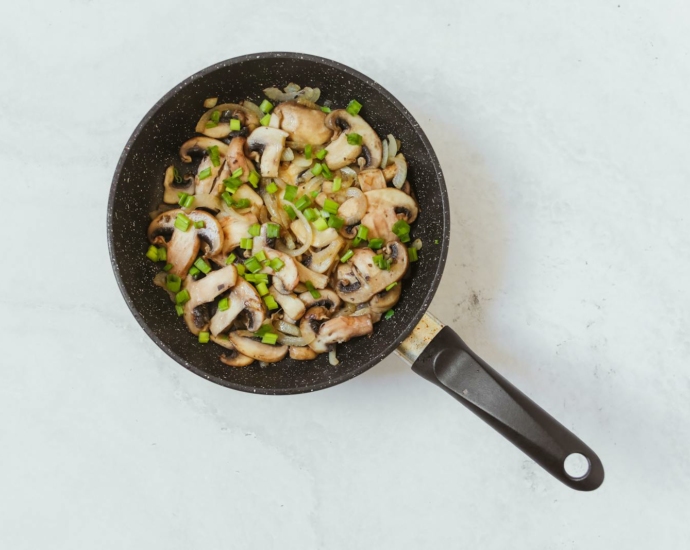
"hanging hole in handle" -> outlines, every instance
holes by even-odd
[[[579,453],[572,453],[566,457],[563,464],[564,470],[567,476],[573,480],[576,481],[585,479],[589,474],[591,469],[591,464],[587,457]]]

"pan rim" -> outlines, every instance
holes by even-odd
[[[450,225],[450,212],[446,183],[437,157],[426,135],[419,124],[405,107],[387,90],[371,78],[339,62],[318,56],[294,52],[262,52],[231,58],[211,65],[191,75],[164,94],[147,112],[129,137],[119,158],[111,183],[109,195],[107,217],[107,236],[110,261],[119,289],[130,311],[143,330],[156,345],[175,361],[198,376],[222,386],[248,393],[267,395],[289,395],[307,393],[338,385],[359,375],[373,367],[394,351],[402,340],[413,330],[427,310],[438,288],[445,266],[449,247]],[[116,260],[113,227],[114,205],[122,170],[133,144],[153,116],[178,92],[199,78],[220,69],[247,61],[267,58],[272,59],[291,58],[304,59],[338,69],[370,86],[386,98],[413,127],[422,142],[440,185],[440,200],[442,212],[442,234],[441,251],[433,276],[433,283],[429,288],[419,309],[407,322],[397,338],[393,339],[378,352],[353,370],[349,370],[326,381],[292,388],[262,388],[233,382],[208,374],[177,354],[149,327],[136,307],[124,283]]]

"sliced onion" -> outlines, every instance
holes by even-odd
[[[418,238],[412,242],[411,246],[418,250],[421,250],[422,248],[422,240]]]
[[[302,88],[297,84],[291,81],[283,90],[287,93],[292,93],[297,92]]]
[[[278,333],[277,342],[282,345],[294,346],[299,347],[304,347],[309,345],[315,338],[314,334],[309,335],[309,338],[291,336]]]
[[[335,347],[330,351],[329,352],[329,364],[333,366],[337,366],[340,362],[337,358],[336,351]]]
[[[275,328],[279,331],[291,336],[300,337],[301,333],[300,329],[296,325],[288,323],[280,319],[276,319],[273,323],[274,328]]]
[[[356,305],[351,303],[346,303],[344,307],[336,313],[333,317],[348,316],[352,315],[356,310]]]
[[[285,233],[284,238],[286,246],[291,250],[293,250],[297,247],[292,237],[289,233]]]
[[[309,248],[312,238],[312,230],[311,226],[300,210],[295,207],[294,204],[288,201],[282,200],[282,204],[292,207],[298,218],[302,221],[306,228],[307,237],[308,237],[307,241],[298,248],[294,250],[290,250],[285,247],[281,248],[282,243],[279,240],[277,244],[278,249],[293,257],[301,255]]]
[[[350,167],[344,167],[340,169],[340,171],[342,180],[342,184],[341,188],[345,189],[351,187],[356,183],[357,179],[357,172]]]
[[[387,137],[388,145],[388,164],[393,161],[398,152],[398,146],[396,141],[393,135],[389,134]]]
[[[394,162],[396,166],[396,173],[392,181],[393,185],[398,189],[402,188],[406,180],[407,176],[407,164],[405,158],[402,154],[399,154],[395,157]]]
[[[242,106],[246,107],[247,109],[251,111],[260,119],[264,116],[264,114],[256,104],[248,100],[246,100],[242,102]]]
[[[320,96],[320,89],[307,87],[294,91],[295,84],[290,87],[291,92],[285,92],[273,87],[264,89],[264,94],[270,99],[277,102],[290,101],[297,99],[298,97],[302,97],[308,101],[316,103]]]
[[[294,160],[294,153],[292,149],[287,147],[283,149],[283,152],[281,156],[281,161],[290,162]]]
[[[382,140],[382,157],[381,161],[380,166],[381,169],[385,169],[388,163],[389,159],[389,151],[388,144],[387,140]]]
[[[365,307],[358,309],[353,313],[349,316],[355,317],[356,316],[361,316],[370,314],[371,312],[370,308],[366,305]]]

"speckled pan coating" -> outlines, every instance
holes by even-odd
[[[433,298],[445,265],[450,231],[450,219],[447,192],[439,162],[426,136],[410,114],[392,95],[371,79],[352,69],[331,60],[298,53],[271,52],[238,57],[216,64],[189,77],[169,92],[146,114],[126,144],[114,174],[109,199],[107,221],[108,242],[112,266],[120,289],[135,318],[155,343],[171,357],[191,371],[218,384],[242,391],[272,395],[308,392],[339,384],[362,373],[390,354],[419,321]],[[413,237],[422,238],[424,245],[411,277],[404,282],[403,293],[393,318],[376,324],[374,334],[338,346],[339,366],[329,366],[326,353],[313,361],[300,362],[288,359],[265,368],[255,365],[243,368],[226,367],[219,360],[222,349],[212,344],[202,345],[190,334],[165,294],[151,282],[158,268],[146,258],[148,215],[162,201],[164,169],[172,162],[181,167],[177,152],[180,144],[193,135],[194,126],[204,111],[203,100],[209,97],[219,97],[219,103],[249,99],[260,102],[263,88],[271,86],[283,87],[290,82],[321,89],[321,100],[330,99],[336,108],[346,106],[350,99],[356,98],[363,104],[362,115],[380,135],[393,134],[402,141],[402,150],[409,164],[409,177],[419,200],[420,214],[413,228]]]

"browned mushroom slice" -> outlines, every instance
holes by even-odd
[[[399,300],[401,293],[402,285],[399,283],[389,290],[384,290],[374,295],[369,302],[370,308],[373,313],[381,314],[386,312],[394,306],[396,305]]]
[[[354,162],[361,153],[365,160],[363,168],[370,168],[377,167],[381,164],[382,156],[382,144],[378,136],[368,123],[358,115],[350,115],[345,109],[339,109],[331,112],[326,118],[325,124],[334,131],[333,141],[327,147],[326,163],[331,170],[342,168]],[[353,145],[348,143],[346,136],[351,133],[356,133],[362,137],[362,145]]]
[[[381,238],[387,241],[398,238],[392,231],[392,226],[401,218],[411,224],[416,218],[418,213],[418,207],[415,199],[400,190],[391,188],[370,191],[365,193],[368,205],[367,211],[361,223],[369,228],[368,238]]]
[[[264,126],[255,129],[250,135],[247,141],[247,146],[248,150],[253,152],[260,158],[260,172],[262,177],[277,177],[282,153],[288,133],[282,130]]]
[[[248,330],[254,332],[260,328],[266,317],[266,308],[263,301],[253,285],[247,282],[243,278],[239,278],[229,295],[229,308],[224,311],[219,310],[215,313],[210,322],[210,331],[212,335],[217,335],[224,331],[232,324],[234,320],[244,312],[246,316],[246,325]]]
[[[302,318],[299,328],[303,338],[310,342],[309,346],[318,353],[322,353],[328,350],[326,349],[321,350],[321,347],[314,348],[312,345],[318,335],[321,325],[329,319],[330,315],[329,310],[322,306],[318,306],[308,309]]]
[[[189,177],[185,179],[181,178],[176,172],[175,167],[171,165],[166,170],[164,180],[164,196],[163,201],[167,204],[177,204],[180,198],[179,193],[194,194],[195,190],[194,178]],[[178,181],[176,182],[176,174]]]
[[[258,220],[254,214],[250,212],[245,214],[229,215],[225,217],[221,218],[219,222],[224,232],[224,244],[223,251],[226,255],[240,245],[241,239],[247,237],[249,227],[253,224],[258,223]]]
[[[295,262],[300,282],[306,283],[309,281],[313,284],[316,289],[324,289],[328,284],[328,277],[324,275],[311,270],[303,265],[299,262]]]
[[[250,109],[244,106],[237,104],[222,104],[214,107],[205,112],[198,122],[195,131],[209,137],[220,139],[226,137],[231,133],[230,124],[226,119],[232,118],[236,118],[240,119],[250,132],[259,125],[259,117]],[[217,123],[213,123],[211,118],[216,111],[219,112],[221,120]]]
[[[317,353],[310,348],[306,346],[302,347],[294,346],[289,346],[289,355],[292,359],[299,360],[312,360],[317,357]]]
[[[326,289],[319,291],[320,297],[315,299],[310,292],[305,292],[299,295],[299,298],[307,308],[318,307],[325,307],[332,315],[339,308],[341,301],[338,295],[333,290]]]
[[[193,334],[197,335],[208,327],[210,321],[206,304],[213,301],[216,297],[235,285],[237,281],[237,270],[233,264],[216,271],[212,271],[203,278],[195,282],[190,276],[185,279],[184,286],[191,298],[184,304],[184,317],[189,329]]]
[[[242,367],[247,366],[253,363],[254,359],[241,354],[235,350],[234,346],[227,336],[223,335],[216,336],[212,335],[210,337],[211,341],[228,350],[228,352],[221,355],[220,358],[221,362],[229,366],[236,367]]]
[[[362,170],[358,175],[358,181],[363,192],[371,191],[377,189],[384,189],[387,187],[383,171],[377,168],[372,169]],[[393,174],[390,179],[392,180]]]
[[[218,147],[219,156],[222,157],[226,156],[228,145],[219,140],[202,136],[198,136],[185,141],[179,151],[180,159],[186,163],[192,163],[192,154],[206,155],[209,149],[214,146]]]
[[[275,107],[274,113],[278,114],[281,118],[280,128],[289,133],[289,139],[296,142],[308,143],[314,145],[320,145],[326,143],[330,138],[332,134],[332,130],[325,126],[326,114],[320,110],[312,109],[294,102],[285,102]]]
[[[288,347],[284,345],[275,345],[264,344],[250,332],[244,331],[234,331],[229,334],[229,338],[237,351],[248,357],[267,363],[272,363],[280,361],[287,355]]]
[[[308,346],[318,353],[323,353],[330,350],[334,344],[346,342],[355,337],[373,333],[373,324],[370,315],[362,315],[358,316],[342,316],[328,320],[321,324],[314,340]]]
[[[283,310],[286,323],[295,324],[304,315],[306,308],[302,300],[292,293],[282,293],[272,286],[268,289],[270,293]]]

